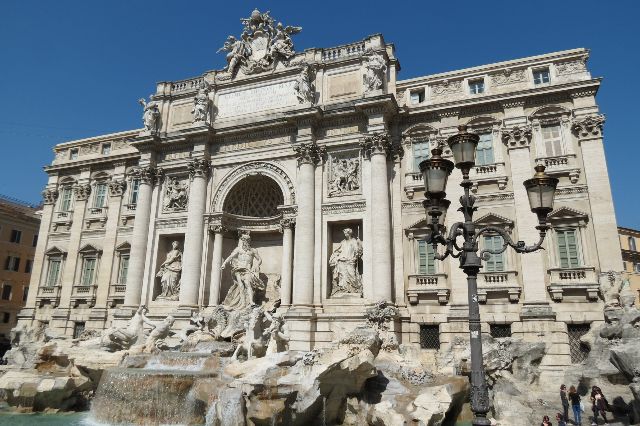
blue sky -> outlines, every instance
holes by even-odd
[[[521,1],[392,2],[364,1],[194,1],[56,1],[4,0],[0,20],[0,193],[37,203],[47,178],[41,168],[52,160],[52,145],[63,141],[140,127],[140,107],[136,100],[155,91],[155,82],[191,77],[224,66],[224,55],[215,53],[229,34],[239,35],[241,28],[239,18],[248,16],[254,7],[268,11],[284,24],[303,26],[303,32],[295,37],[296,48],[327,47],[361,39],[370,34],[381,33],[395,45],[402,68],[401,79],[582,46],[591,49],[589,67],[593,75],[605,78],[598,96],[599,105],[608,118],[605,127],[605,145],[619,226],[640,228],[639,201],[637,185],[640,154],[640,137],[635,132],[640,116],[636,92],[640,89],[639,23],[640,1],[567,1],[545,2]]]

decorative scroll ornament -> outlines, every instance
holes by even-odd
[[[360,145],[364,151],[365,155],[369,156],[380,154],[389,155],[391,149],[391,145],[389,136],[387,132],[375,132],[365,136],[363,141],[360,142]]]
[[[601,136],[603,131],[603,127],[605,120],[605,116],[601,114],[591,115],[584,118],[574,120],[571,127],[572,131],[579,137],[597,136]]]
[[[370,50],[371,51],[366,52],[365,61],[365,67],[366,71],[363,80],[365,92],[369,92],[382,89],[387,68],[385,60],[383,56]]]
[[[311,67],[307,64],[305,64],[302,70],[296,79],[294,86],[294,89],[299,103],[309,103],[313,104],[315,100],[315,88],[311,78],[312,71]]]
[[[143,122],[145,131],[150,133],[155,134],[159,131],[160,117],[159,105],[156,101],[152,100],[152,95],[149,96],[150,101],[146,102],[144,98],[139,99],[138,101],[143,107]]]
[[[209,123],[211,118],[211,112],[212,104],[211,100],[209,96],[210,90],[209,86],[206,82],[202,82],[199,89],[197,94],[194,98],[194,105],[191,111],[193,115],[193,123],[201,122],[204,123]]]
[[[563,62],[555,64],[556,71],[557,75],[567,75],[577,73],[581,73],[586,71],[586,58],[575,61],[571,61]]]
[[[223,51],[227,52],[226,60],[228,65],[224,70],[228,73],[219,78],[224,79],[233,79],[240,68],[245,75],[258,73],[274,69],[278,61],[288,67],[289,61],[295,54],[294,46],[290,36],[300,32],[302,27],[286,26],[279,22],[275,25],[275,21],[268,12],[262,13],[256,8],[249,18],[241,19],[244,29],[240,38],[230,35],[218,52]]]
[[[526,81],[526,70],[522,69],[512,70],[508,68],[499,73],[495,74],[491,76],[491,82],[493,86],[498,86],[517,83],[524,82]]]
[[[54,189],[46,189],[42,191],[43,201],[44,199],[44,204],[55,204],[59,194],[58,190]]]
[[[124,180],[113,180],[108,183],[109,195],[113,197],[118,197],[123,195],[126,188],[126,181]]]
[[[158,181],[157,180],[161,178],[163,174],[162,170],[148,166],[142,166],[144,167],[139,167],[131,171],[130,174],[133,178],[138,179],[140,183],[148,184],[151,185]]]
[[[300,143],[293,146],[293,148],[298,158],[298,165],[307,164],[316,164],[324,157],[326,153],[326,149],[317,145],[317,144],[309,142],[310,143]]]
[[[78,201],[86,201],[88,198],[91,192],[91,186],[88,184],[77,184],[73,187],[75,198]]]
[[[203,159],[195,159],[188,163],[188,168],[190,179],[192,180],[196,177],[201,177],[206,179],[208,175],[210,168],[210,164],[209,160]]]
[[[503,143],[511,147],[528,146],[531,140],[532,134],[532,130],[530,125],[523,126],[515,126],[509,129],[504,128],[501,130]]]

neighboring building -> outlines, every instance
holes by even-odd
[[[640,230],[636,230],[622,227],[618,227],[619,236],[623,262],[623,271],[625,272],[630,284],[631,289],[637,293],[637,303],[640,307]]]
[[[479,224],[504,228],[517,240],[533,244],[539,237],[522,182],[532,176],[535,163],[545,164],[547,172],[560,179],[544,250],[517,256],[511,249],[486,261],[478,282],[483,327],[494,335],[512,335],[551,343],[540,367],[551,373],[583,358],[579,339],[592,324],[604,321],[598,287],[609,271],[623,270],[602,136],[604,118],[595,100],[602,79],[592,78],[587,68],[588,50],[574,49],[399,81],[400,66],[394,47],[377,34],[345,46],[311,48],[294,54],[288,34],[274,39],[247,20],[246,36],[253,49],[244,49],[240,41],[227,42],[229,68],[180,81],[159,83],[151,101],[145,104],[145,128],[57,144],[44,195],[45,204],[28,305],[19,316],[25,322],[40,321],[67,335],[124,323],[140,303],[148,305],[152,319],[174,314],[177,328],[185,327],[193,310],[214,306],[225,298],[232,283],[231,268],[221,269],[221,261],[238,245],[238,232],[249,232],[262,259],[261,278],[277,282],[293,350],[327,346],[338,334],[362,321],[365,307],[384,298],[399,306],[402,314],[394,326],[399,342],[433,350],[467,338],[467,283],[456,259],[434,261],[426,236],[423,184],[417,165],[462,123],[480,135],[477,166],[471,171]],[[330,260],[348,226],[362,242],[362,255],[355,265],[363,277],[343,286],[334,277]],[[175,240],[183,256],[181,279],[169,276],[162,284],[157,275]],[[447,225],[462,219],[454,207],[460,195],[460,173],[456,170],[449,179],[448,198],[453,201]],[[482,247],[500,247],[499,236],[488,236],[479,241]],[[358,259],[357,244],[347,248]]]
[[[37,242],[40,223],[40,218],[37,207],[28,204],[5,196],[0,195],[0,259],[3,263],[0,273],[0,358],[7,348],[11,329],[17,324],[17,314],[25,306]]]

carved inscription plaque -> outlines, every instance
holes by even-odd
[[[220,94],[218,98],[218,117],[222,118],[253,113],[292,106],[298,105],[298,101],[293,87],[296,82],[292,80],[263,86],[229,92]]]

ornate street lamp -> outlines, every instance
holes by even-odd
[[[469,325],[471,356],[471,408],[474,414],[473,426],[491,425],[486,413],[490,410],[488,391],[483,362],[480,318],[477,291],[477,276],[482,264],[481,259],[487,260],[491,254],[501,254],[509,245],[519,253],[528,253],[540,249],[548,229],[547,217],[553,208],[553,201],[558,179],[551,177],[544,173],[545,167],[541,165],[536,166],[534,176],[523,183],[527,191],[531,209],[538,217],[539,242],[532,246],[526,246],[523,241],[514,242],[502,228],[488,226],[476,230],[473,220],[475,197],[469,193],[472,183],[469,179],[469,172],[475,164],[475,155],[479,137],[467,131],[466,126],[459,126],[459,132],[449,138],[447,142],[453,154],[456,168],[460,169],[463,175],[463,179],[460,185],[464,188],[464,194],[460,199],[464,222],[455,222],[445,236],[444,220],[451,201],[444,199],[447,180],[454,167],[454,163],[441,157],[442,152],[440,148],[432,150],[432,157],[422,162],[420,167],[425,183],[425,195],[426,199],[423,203],[427,214],[431,219],[429,224],[430,230],[428,241],[433,247],[436,259],[443,260],[449,255],[460,260],[460,267],[467,276],[469,312]],[[484,249],[478,256],[477,242],[482,234],[498,234],[504,239],[502,248],[495,250]],[[440,254],[436,251],[439,243],[445,247],[444,253]],[[463,236],[463,243],[460,247],[456,240]]]

